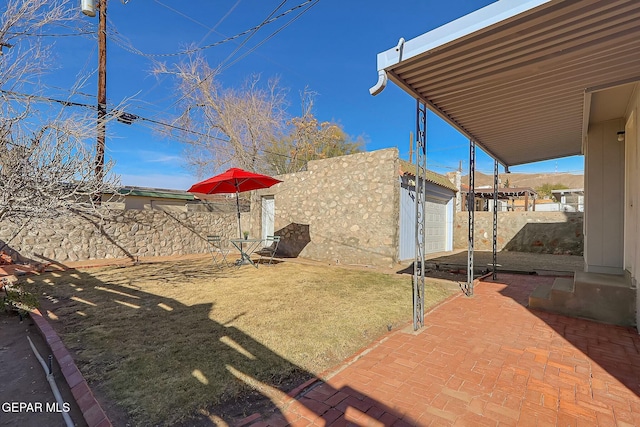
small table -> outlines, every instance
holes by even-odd
[[[236,261],[238,266],[245,264],[251,264],[256,268],[258,267],[256,263],[252,261],[251,256],[254,252],[260,248],[262,243],[265,239],[258,239],[254,238],[250,239],[237,238],[228,240],[239,250],[241,257],[240,259]]]

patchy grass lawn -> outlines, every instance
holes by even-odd
[[[247,377],[284,390],[335,365],[386,332],[388,325],[399,326],[411,321],[411,277],[324,266],[315,266],[286,262],[269,267],[214,270],[209,259],[200,259],[47,274],[30,278],[26,288],[41,295],[44,308],[50,310],[50,320],[76,358],[77,364],[92,386],[97,386],[136,425],[176,424],[204,411],[216,415],[216,407],[245,396],[250,388],[242,379]],[[451,291],[430,282],[427,287],[426,306],[430,307],[450,295]]]

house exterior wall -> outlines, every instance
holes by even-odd
[[[159,199],[155,199],[147,197],[137,196],[131,196],[129,195],[124,197],[124,208],[127,210],[160,210],[174,212],[187,212],[187,204],[185,200]]]
[[[498,212],[498,227],[497,250],[503,250],[539,253],[583,255],[583,214],[571,212],[537,212],[511,211],[509,212]],[[474,245],[474,250],[487,251],[492,251],[493,227],[493,212],[475,212]],[[454,226],[454,249],[468,249],[468,212],[460,212],[456,214]]]
[[[632,285],[638,293],[638,273],[640,269],[640,244],[639,240],[640,226],[640,211],[637,206],[640,201],[640,134],[638,121],[640,117],[640,85],[636,85],[636,89],[627,110],[625,117],[625,198],[624,263],[625,273],[630,276]],[[636,324],[640,326],[640,295],[636,295]]]
[[[597,273],[618,274],[623,274],[624,230],[624,181],[625,163],[624,156],[625,144],[617,141],[617,132],[624,128],[624,120],[613,120],[594,124],[589,127],[585,150],[585,222],[584,227],[585,249],[585,271]]]
[[[30,259],[39,262],[55,261],[59,262],[109,258],[182,255],[208,252],[206,237],[209,234],[220,234],[225,238],[237,236],[237,217],[233,214],[221,214],[197,212],[185,212],[177,213],[158,211],[131,210],[129,211],[111,211],[102,217],[85,215],[71,215],[49,220],[34,220],[21,229],[7,220],[0,225],[0,241],[7,244],[5,251],[20,254],[21,259]]]
[[[271,188],[257,191],[252,198],[251,217],[249,227],[251,235],[261,236],[261,197],[273,195],[275,202],[275,234],[283,236],[278,249],[285,254],[334,263],[390,266],[397,261],[398,254],[399,190],[398,177],[399,169],[398,150],[393,148],[320,160],[310,161],[306,171],[278,176],[283,182]]]

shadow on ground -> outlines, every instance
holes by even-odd
[[[597,365],[588,368],[592,370],[600,369],[605,371],[636,395],[640,397],[640,337],[634,328],[604,324],[589,320],[574,318],[552,313],[529,309],[529,311],[549,326],[560,336]],[[512,299],[524,307],[528,307],[528,298],[537,285],[544,283],[553,284],[554,277],[511,275],[507,274],[499,275],[496,281],[486,280],[506,285],[501,294]],[[592,386],[592,393],[603,393],[603,396],[594,396],[604,403],[621,399],[622,391],[613,384],[604,386],[595,382]],[[560,370],[567,369],[567,375],[572,375],[571,368],[575,359],[564,354],[558,366]],[[572,368],[576,371],[581,367],[577,366]]]
[[[142,425],[215,426],[223,422],[233,425],[239,420],[256,413],[255,421],[268,420],[267,425],[283,425],[296,420],[329,424],[384,419],[392,423],[403,418],[390,408],[353,389],[335,389],[320,380],[311,373],[283,358],[233,325],[234,318],[222,323],[211,320],[210,315],[216,304],[184,305],[176,300],[144,292],[131,283],[127,286],[100,282],[87,271],[71,270],[72,281],[56,280],[54,273],[31,277],[27,289],[42,293],[42,311],[59,333],[91,387],[115,425]],[[185,269],[177,273],[161,266],[148,279],[165,277],[167,286],[175,286],[171,280],[174,275],[198,276],[202,272]],[[182,390],[195,391],[198,396],[223,396],[220,401],[204,400],[196,406]],[[97,354],[91,340],[105,340],[110,343],[108,352]],[[316,379],[304,391],[306,395],[286,396],[289,392],[301,384]],[[135,372],[142,390],[130,390],[130,372]],[[184,413],[183,408],[189,408],[190,417],[186,419],[175,414]],[[167,383],[175,393],[166,398]],[[132,352],[133,348],[144,350],[142,354]],[[80,327],[86,339],[81,339]],[[115,395],[119,397],[119,403],[114,402]],[[64,317],[64,322],[55,321]]]

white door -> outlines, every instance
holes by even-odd
[[[262,239],[264,239],[268,236],[274,235],[274,229],[275,207],[275,201],[274,196],[262,196]]]

